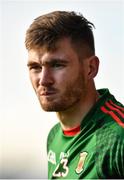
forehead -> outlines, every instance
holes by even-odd
[[[28,51],[28,61],[34,61],[38,62],[40,61],[42,62],[47,61],[51,61],[53,59],[63,59],[74,60],[78,59],[78,56],[76,52],[72,46],[70,40],[68,38],[64,38],[61,40],[57,41],[56,46],[56,48],[54,50],[50,51],[48,51],[45,47],[35,48]]]

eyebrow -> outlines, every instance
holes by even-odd
[[[29,61],[27,64],[27,67],[34,66],[34,65],[38,65],[39,63],[33,61]]]
[[[42,65],[51,65],[57,63],[67,64],[70,62],[68,60],[55,58],[54,59],[48,60],[42,63]],[[35,65],[39,65],[39,63],[35,61],[29,61],[27,64],[28,67]]]

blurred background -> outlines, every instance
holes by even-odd
[[[41,108],[29,80],[27,66],[26,67],[27,59],[27,52],[24,45],[25,33],[30,24],[32,23],[33,19],[45,13],[56,10],[63,10],[80,12],[89,20],[94,23],[95,27],[94,32],[96,47],[96,54],[100,59],[100,67],[98,75],[95,80],[97,89],[105,87],[109,88],[111,92],[115,95],[118,100],[124,103],[124,59],[123,61],[124,53],[124,0],[69,0],[1,0],[0,2],[0,178],[11,179],[38,179],[47,178],[47,166],[46,143],[48,133],[50,129],[57,121],[55,113],[45,113]]]

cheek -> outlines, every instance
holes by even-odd
[[[57,83],[62,89],[63,90],[67,88],[65,87],[71,86],[69,85],[73,84],[74,79],[71,77],[73,76],[69,76],[64,74],[62,77],[57,77]]]
[[[60,88],[61,86],[61,90],[63,90],[63,91],[71,87],[72,88],[74,88],[75,84],[75,82],[76,84],[78,80],[79,82],[79,73],[74,72],[76,73],[72,72],[74,73],[67,72],[65,73],[64,73],[60,75],[59,74],[56,78],[56,83]]]
[[[67,76],[67,72],[57,72],[52,75],[54,76],[52,76],[55,81],[55,83],[59,85],[64,84],[65,80],[66,82]]]
[[[64,81],[66,82],[69,81],[67,82],[74,81],[75,78],[76,80],[79,74],[79,69],[77,69],[72,66],[72,67],[67,68],[64,70],[56,74],[56,79],[59,81],[64,82]]]
[[[35,75],[31,73],[29,74],[30,80],[31,82],[33,87],[36,88],[38,84],[38,77]]]

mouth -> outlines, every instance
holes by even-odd
[[[43,96],[50,96],[56,94],[55,92],[51,92],[47,91],[49,92],[44,92],[39,95]]]
[[[49,99],[53,98],[54,98],[54,97],[58,92],[58,90],[54,88],[50,87],[52,88],[46,88],[42,87],[44,88],[39,87],[36,91],[37,96],[39,96],[41,98],[51,98]]]
[[[46,91],[42,92],[38,92],[38,95],[42,97],[49,97],[55,95],[57,93],[54,91]]]

